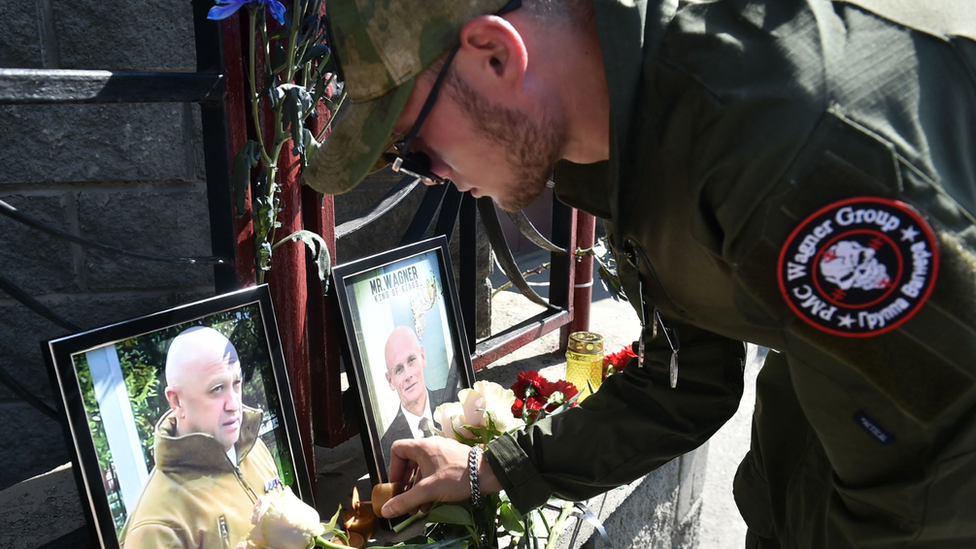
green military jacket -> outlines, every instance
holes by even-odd
[[[912,18],[863,8],[886,2],[806,0],[723,0],[689,3],[594,0],[611,101],[612,140],[610,161],[584,166],[563,163],[556,169],[558,198],[605,219],[624,287],[644,323],[645,360],[610,379],[582,405],[519,434],[494,441],[486,454],[504,489],[522,510],[542,503],[552,494],[578,500],[627,482],[702,444],[737,408],[742,389],[743,340],[773,348],[758,380],[752,447],[736,475],[735,496],[755,544],[762,547],[819,548],[976,547],[976,81],[975,14],[924,19],[913,29]],[[677,386],[669,384],[671,346],[653,321],[655,308],[680,337]]]
[[[136,506],[120,534],[120,545],[126,549],[157,548],[233,549],[252,530],[251,517],[256,500],[278,481],[277,464],[266,446],[258,437],[262,414],[260,410],[244,407],[240,436],[235,446],[238,456],[238,464],[232,464],[222,447],[212,436],[200,433],[175,436],[175,418],[169,412],[158,422],[155,432],[154,450],[156,463]]]

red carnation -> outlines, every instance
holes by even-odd
[[[612,353],[604,357],[603,369],[604,373],[604,380],[608,374],[609,375],[624,370],[631,359],[636,357],[636,355],[633,351],[631,346],[627,346],[616,353]]]
[[[540,400],[530,396],[525,402],[525,412],[523,418],[529,425],[540,418],[546,404],[546,400]]]
[[[551,401],[554,392],[561,392],[564,397],[556,402],[550,402],[546,409],[548,411],[553,411],[579,393],[579,391],[574,384],[565,380],[558,380],[550,385],[551,390],[549,395],[547,398]],[[574,401],[571,406],[574,406],[578,403]]]
[[[554,383],[549,381],[534,370],[519,372],[518,378],[511,388],[516,395],[516,399],[512,407],[512,412],[515,417],[520,417],[529,424],[555,410],[564,403],[575,396],[579,391],[573,384],[564,380],[560,380]],[[562,395],[553,398],[556,393]]]
[[[535,396],[544,393],[544,388],[549,382],[535,370],[518,372],[518,377],[516,382],[511,388],[515,394],[516,398],[526,398]]]
[[[511,410],[514,417],[518,418],[522,418],[523,413],[524,409],[524,401],[520,398],[516,398],[514,402]]]

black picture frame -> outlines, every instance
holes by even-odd
[[[394,329],[412,328],[424,352],[426,365],[424,376],[429,408],[433,409],[442,403],[456,401],[458,391],[474,386],[474,372],[460,313],[460,304],[446,237],[439,236],[334,267],[332,274],[338,308],[346,337],[344,355],[351,364],[352,381],[360,398],[362,423],[360,432],[367,457],[372,483],[388,482],[389,456],[382,437],[405,438],[402,430],[404,415],[400,408],[401,394],[387,378],[386,343]]]
[[[88,519],[92,544],[105,549],[118,549],[123,525],[134,508],[154,466],[151,440],[156,422],[170,410],[165,394],[165,362],[168,346],[176,335],[194,326],[210,326],[228,338],[238,353],[242,372],[241,399],[245,405],[263,410],[258,434],[277,466],[278,478],[306,503],[313,505],[313,495],[281,344],[268,287],[260,285],[41,343],[62,421],[62,426],[72,457],[79,494]],[[257,496],[264,493],[268,486],[252,487]]]

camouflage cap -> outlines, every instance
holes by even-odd
[[[351,190],[374,168],[381,154],[391,143],[392,130],[407,101],[417,75],[452,48],[458,42],[460,29],[470,19],[498,11],[508,0],[338,0],[327,4],[336,54],[344,77],[347,96],[332,125],[332,132],[304,171],[304,181],[321,193],[338,194]]]

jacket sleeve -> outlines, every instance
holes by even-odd
[[[597,393],[575,408],[540,421],[524,431],[495,440],[489,446],[486,454],[493,471],[517,508],[524,511],[545,503],[552,494],[571,500],[582,500],[633,480],[702,444],[736,411],[742,392],[742,375],[745,353],[743,344],[690,326],[678,325],[682,345],[679,355],[681,378],[673,390],[668,383],[671,352],[662,336],[647,342],[643,369],[634,358],[623,373],[609,377]]]

